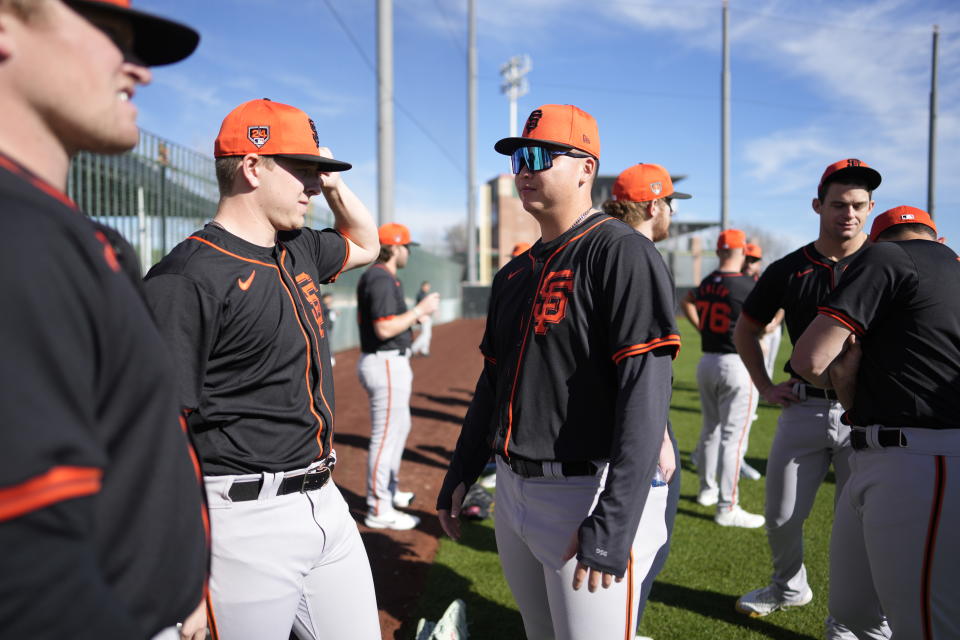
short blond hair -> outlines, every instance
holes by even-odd
[[[231,193],[237,176],[241,169],[242,161],[245,156],[228,156],[215,159],[215,173],[221,198]],[[264,155],[259,156],[265,168],[270,168],[275,165],[275,161],[272,156]]]

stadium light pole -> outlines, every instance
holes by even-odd
[[[393,221],[394,213],[395,149],[394,117],[393,34],[392,0],[377,0],[377,52],[378,146],[378,220],[381,225]]]
[[[722,122],[721,145],[721,230],[728,229],[728,196],[730,153],[729,147],[730,141],[730,81],[729,58],[728,25],[728,0],[723,0],[722,9],[722,77],[721,118]]]
[[[937,121],[938,53],[939,25],[933,25],[932,44],[931,85],[929,112],[928,168],[927,203],[927,211],[933,219],[935,213],[935,176]]]
[[[529,92],[529,85],[525,76],[532,70],[532,62],[529,55],[519,55],[511,58],[499,68],[504,81],[501,85],[501,92],[508,96],[509,104],[509,136],[514,138],[517,134],[517,99]]]
[[[468,0],[468,43],[467,66],[467,101],[468,105],[467,148],[467,238],[467,281],[472,283],[477,281],[477,248],[476,209],[477,203],[476,154],[477,116],[477,62],[476,29],[475,0]]]

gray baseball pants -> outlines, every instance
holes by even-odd
[[[575,557],[565,562],[561,558],[583,521],[591,512],[604,485],[606,466],[596,476],[524,478],[516,474],[498,456],[497,461],[497,502],[495,512],[495,532],[498,550],[504,574],[519,607],[528,640],[590,640],[636,636],[636,617],[641,595],[641,582],[648,573],[658,551],[667,541],[666,509],[668,486],[651,487],[632,548],[631,559],[623,580],[591,594],[585,584],[576,592],[571,587],[577,562]]]
[[[960,429],[943,430],[908,428],[902,430],[906,441],[903,447],[880,447],[874,437],[872,447],[853,452],[850,460],[851,474],[838,503],[831,542],[830,611],[835,618],[844,622],[862,640],[885,637],[884,612],[896,640],[943,640],[960,638],[960,525]],[[881,427],[867,427],[867,439],[876,434]]]
[[[704,353],[698,365],[697,378],[701,401],[703,421],[698,448],[701,452],[698,470],[700,481],[700,490],[719,490],[718,511],[729,510],[739,502],[737,493],[742,450],[753,414],[754,400],[756,392],[746,368],[738,354]]]
[[[410,401],[413,375],[409,362],[409,355],[400,355],[398,349],[363,354],[358,363],[358,373],[361,384],[368,393],[372,425],[368,454],[367,491],[366,499],[369,512],[374,515],[383,515],[393,509],[393,498],[398,489],[401,458],[411,426]]]
[[[773,564],[772,582],[786,598],[797,598],[809,588],[803,558],[803,525],[810,513],[818,490],[829,468],[833,464],[836,481],[835,503],[850,475],[849,460],[852,450],[849,445],[850,427],[842,424],[840,418],[844,411],[839,402],[818,398],[807,398],[805,385],[797,383],[792,390],[802,400],[781,411],[767,464],[765,512],[767,533]],[[830,640],[853,640],[854,635],[831,617],[826,620],[826,637]]]
[[[212,532],[210,592],[211,604],[221,640],[288,640],[292,629],[301,640],[379,640],[380,632],[375,593],[368,558],[356,525],[341,494],[332,480],[313,492],[275,495],[285,476],[284,472],[229,476],[207,476],[205,482]],[[258,499],[233,503],[228,495],[233,481],[263,479]]]

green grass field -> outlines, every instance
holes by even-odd
[[[809,606],[753,620],[734,611],[737,596],[768,583],[771,567],[764,528],[751,530],[720,527],[713,522],[714,507],[704,508],[695,502],[699,481],[688,460],[698,438],[701,421],[695,373],[700,354],[698,341],[688,339],[674,365],[675,378],[671,417],[681,450],[682,489],[670,556],[651,593],[639,632],[659,640],[729,640],[769,638],[793,640],[822,638],[826,606],[828,574],[828,552],[834,490],[832,472],[823,485],[805,529],[805,560],[815,599]],[[507,640],[524,638],[520,616],[502,574],[496,551],[492,521],[476,524],[466,523],[460,544],[444,538],[441,542],[416,614],[436,621],[450,601],[459,597],[466,601],[471,638]],[[760,403],[759,420],[753,423],[747,459],[754,467],[764,472],[779,409]],[[741,505],[750,512],[763,513],[764,480],[741,482]],[[778,361],[778,371],[788,353],[789,341],[784,335]]]

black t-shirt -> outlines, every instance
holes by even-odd
[[[279,232],[275,247],[253,245],[211,223],[178,245],[148,273],[145,282],[147,297],[174,358],[180,382],[180,402],[189,412],[189,424],[206,475],[220,475],[274,472],[302,468],[331,452],[334,409],[333,377],[318,285],[337,279],[349,253],[346,239],[335,230]]]
[[[694,299],[698,314],[702,349],[704,353],[732,354],[737,352],[733,340],[733,333],[744,302],[756,283],[755,279],[738,272],[728,272],[714,271],[704,279],[694,293]]]
[[[897,242],[882,242],[870,247],[851,265],[837,289],[825,300],[819,311],[843,323],[857,335],[862,344],[863,354],[859,370],[854,405],[847,418],[856,425],[877,424],[944,429],[960,427],[960,319],[960,259],[951,248],[936,242],[921,239]]]
[[[598,212],[550,242],[540,242],[499,270],[494,279],[481,351],[486,361],[437,505],[449,509],[450,495],[458,482],[472,483],[491,454],[537,461],[611,461],[604,493],[580,530],[581,552],[577,557],[595,568],[622,574],[650,485],[668,416],[672,357],[679,351],[680,339],[674,317],[675,295],[672,277],[652,242],[618,220]]]
[[[388,350],[409,348],[412,343],[412,330],[408,329],[393,337],[386,340],[379,340],[374,331],[374,323],[379,320],[386,320],[406,312],[407,308],[401,282],[380,262],[369,267],[360,278],[357,290],[358,316],[361,346],[361,350],[365,353]]]
[[[4,300],[0,334],[0,580],[0,633],[3,637],[146,638],[183,619],[201,602],[207,566],[207,551],[201,483],[179,416],[174,374],[168,353],[129,274],[125,273],[108,236],[59,192],[0,154],[0,277]],[[117,236],[112,239],[130,256],[134,250]]]
[[[818,305],[837,285],[844,271],[863,249],[839,261],[834,261],[824,256],[810,243],[771,264],[762,274],[745,302],[741,313],[760,324],[765,325],[772,321],[777,311],[782,308],[785,312],[784,319],[792,345],[816,317]],[[793,377],[800,378],[792,369],[788,360],[783,370]]]

